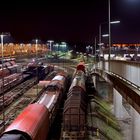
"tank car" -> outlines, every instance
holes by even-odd
[[[48,110],[44,105],[38,104],[31,104],[23,110],[23,111],[13,122],[6,130],[2,135],[0,139],[1,140],[46,140],[49,129],[49,114]]]
[[[58,105],[60,104],[62,95],[65,88],[66,81],[67,75],[65,74],[58,74],[53,78],[49,84],[47,82],[46,90],[41,97],[36,103],[30,105],[24,109],[24,110],[5,131],[5,132],[1,135],[0,140],[42,140],[47,140],[48,132],[50,128],[50,126],[55,116],[57,109]]]
[[[57,110],[63,97],[66,85],[66,80],[67,76],[66,73],[60,73],[58,74],[53,78],[49,84],[47,84],[45,93],[44,94],[41,99],[37,102],[40,104],[44,104],[48,109],[50,113],[50,123],[52,123],[57,112]]]

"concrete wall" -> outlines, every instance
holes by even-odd
[[[124,108],[122,104],[122,97],[115,88],[114,90],[113,88],[113,99],[114,111],[114,115],[119,119],[127,120],[128,118],[128,126],[124,125],[124,123],[122,123],[124,127],[125,134],[126,132],[126,137],[124,137],[128,140],[140,140],[140,115],[131,105],[130,107],[129,114],[127,114],[127,112]],[[140,86],[140,63],[133,62],[117,61],[111,61],[110,64],[110,71],[111,71],[123,77],[137,85]],[[105,70],[109,70],[109,65],[108,61],[105,61],[104,64],[101,61],[98,65],[98,67]],[[130,118],[130,122],[129,120]]]
[[[132,129],[131,127],[132,131],[132,140],[140,140],[140,114],[132,107],[131,106],[131,110],[132,124]]]
[[[114,61],[116,60],[110,62],[111,65],[110,66],[110,71],[111,71],[123,77],[137,85],[140,86],[140,63],[133,62],[119,61]],[[108,61],[105,61],[103,65],[103,62],[100,62],[98,65],[98,67],[103,68],[101,69],[107,70],[109,69],[109,65]]]

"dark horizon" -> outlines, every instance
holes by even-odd
[[[94,0],[94,2],[89,2],[73,3],[69,1],[67,3],[61,2],[45,2],[41,1],[27,2],[23,1],[12,3],[4,3],[1,5],[2,9],[0,9],[1,14],[0,15],[1,22],[0,23],[0,32],[10,32],[13,39],[17,42],[29,42],[35,38],[39,38],[44,41],[51,39],[52,40],[69,42],[74,44],[78,43],[89,44],[87,43],[93,44],[95,36],[98,36],[98,30],[99,24],[108,21],[108,1]],[[140,7],[140,2],[136,0],[132,3],[132,0],[111,0],[111,20],[119,20],[122,22],[117,25],[112,25],[112,43],[139,43],[140,41],[139,37],[140,31],[140,10],[139,5]],[[108,24],[104,25],[102,30],[104,33],[108,33]],[[101,39],[106,43],[108,39]]]

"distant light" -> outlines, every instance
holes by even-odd
[[[113,24],[117,24],[121,22],[119,21],[112,21],[109,23]]]
[[[102,37],[109,37],[109,34],[103,34]]]
[[[38,43],[38,39],[35,40],[36,44]]]
[[[99,43],[101,44],[97,44],[100,46],[104,45],[104,43]]]
[[[23,47],[23,43],[22,44],[21,42],[20,47]]]
[[[60,45],[57,43],[52,46],[58,47]]]
[[[48,40],[47,42],[51,43],[55,42],[53,40]]]
[[[67,45],[65,44],[61,44],[60,47],[67,47]]]
[[[66,42],[61,42],[61,44],[66,44]]]

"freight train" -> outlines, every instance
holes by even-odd
[[[0,94],[1,94],[6,91],[18,84],[23,81],[24,81],[24,78],[25,80],[28,75],[24,75],[23,77],[23,75],[19,73],[14,73],[16,74],[12,74],[6,77],[2,80],[1,78],[0,81]]]
[[[3,91],[4,92],[8,90],[16,85],[20,83],[37,75],[38,73],[38,77],[37,80],[41,80],[45,78],[48,73],[52,72],[54,68],[53,67],[52,65],[42,66],[44,65],[37,65],[39,66],[33,65],[28,65],[27,69],[25,71],[21,72],[20,73],[19,66],[15,64],[13,63],[15,62],[10,62],[14,64],[11,66],[6,67],[1,70],[0,71],[0,95]],[[7,65],[8,65],[9,61],[8,64],[6,61]]]
[[[86,79],[84,65],[80,64],[80,68],[79,66],[77,66],[78,68],[76,72],[75,77],[74,77],[71,85],[67,94],[67,100],[65,101],[63,115],[63,122],[62,135],[62,139],[66,139],[69,140],[73,139],[82,140],[85,138],[86,126],[86,117],[87,99],[86,88],[85,83]]]
[[[24,70],[23,73],[26,74],[30,74],[31,77],[37,76],[38,78],[38,80],[40,80],[44,79],[45,76],[52,71],[53,71],[54,67],[51,65],[44,66],[43,63],[39,62],[40,63],[34,62],[30,63],[29,62],[27,66]]]
[[[16,73],[20,71],[18,70],[20,70],[18,65],[16,64],[14,60],[10,60],[8,61],[4,61],[3,65],[3,69],[2,66],[1,62],[0,64],[0,78],[2,78],[10,75]]]
[[[3,59],[0,59],[0,68],[2,65],[3,63],[3,67],[4,67],[15,64],[16,59],[14,58],[4,58],[6,59],[1,60]]]
[[[44,92],[39,100],[33,104],[31,104],[24,109],[23,111],[13,122],[5,131],[0,137],[0,140],[47,140],[48,133],[50,128],[50,126],[54,118],[58,107],[61,101],[64,91],[66,87],[67,75],[66,73],[59,73],[51,80],[49,84],[47,84],[45,92]]]
[[[20,70],[19,64],[18,66],[15,62],[15,59],[11,58],[13,59],[4,59],[3,64],[2,63],[0,59],[0,94],[6,91],[12,87],[18,84],[26,79],[26,77],[29,77],[26,75],[22,75],[20,72],[19,74]]]

